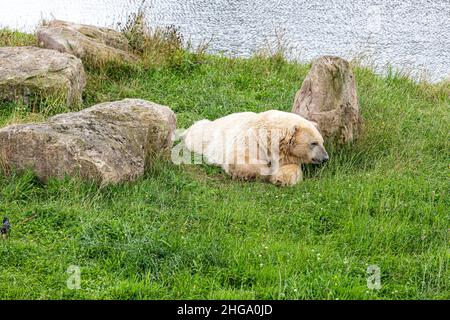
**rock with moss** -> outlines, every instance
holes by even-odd
[[[138,57],[131,53],[130,47],[127,38],[121,33],[112,29],[57,20],[53,20],[40,27],[37,31],[37,36],[38,44],[42,47],[72,54],[80,58],[85,62],[91,65],[101,65],[110,61],[119,62],[136,62]]]
[[[354,76],[348,62],[341,58],[330,56],[324,56],[314,61],[311,68],[295,98],[292,111],[308,119],[316,122],[320,131],[326,140],[332,140],[338,144],[342,144],[353,141],[361,133],[362,121],[358,100]]]
[[[46,183],[50,177],[61,178],[68,176],[77,176],[87,180],[96,181],[102,184],[123,182],[131,180],[142,175],[146,169],[152,165],[156,159],[162,159],[170,154],[176,126],[176,116],[170,108],[154,103],[137,99],[126,99],[119,101],[102,103],[78,112],[61,114],[53,117],[44,123],[10,125],[0,130],[0,167],[7,171],[19,171],[30,169],[35,172],[39,179]]]
[[[86,78],[83,66],[81,60],[72,55],[51,50],[34,47],[0,47],[0,99],[4,100],[23,101],[27,104],[39,105],[45,101],[49,102],[53,101],[57,103],[66,104],[70,107],[78,106],[81,102],[82,94],[86,82]]]

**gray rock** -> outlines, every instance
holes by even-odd
[[[319,129],[325,140],[332,140],[340,144],[350,142],[356,138],[360,133],[362,126],[362,120],[359,107],[354,76],[348,62],[338,57],[324,56],[314,61],[311,69],[295,97],[292,112],[296,113],[309,120],[317,122]]]
[[[124,62],[133,62],[137,61],[137,57],[131,53],[128,41],[122,33],[112,29],[80,24],[57,20],[54,20],[42,26],[37,31],[38,44],[42,47],[72,54],[82,59],[83,61],[92,65],[100,65],[109,61]]]
[[[81,60],[72,55],[67,54],[52,50],[43,49],[35,47],[0,47],[0,99],[13,100],[23,99],[27,103],[37,103],[44,98],[63,98],[69,107],[77,105],[81,103],[82,93],[86,80],[85,74]]]
[[[45,182],[51,177],[62,178],[66,176],[80,176],[87,180],[94,180],[104,184],[131,180],[143,174],[145,169],[152,164],[155,158],[168,155],[172,146],[176,124],[176,116],[170,108],[143,100],[135,99],[126,99],[119,101],[102,103],[78,112],[61,114],[53,117],[44,123],[11,125],[0,130],[0,166],[4,171],[30,169],[34,171],[39,179]]]

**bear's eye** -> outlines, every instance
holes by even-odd
[[[313,147],[318,146],[318,142],[315,142],[311,143],[311,146]]]

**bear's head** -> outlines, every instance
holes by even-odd
[[[324,141],[322,136],[313,122],[305,120],[308,122],[304,122],[295,125],[289,130],[286,150],[289,156],[297,158],[301,163],[310,164],[322,164],[329,160],[328,154],[323,145]]]

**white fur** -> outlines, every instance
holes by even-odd
[[[243,158],[247,149],[248,157],[254,168],[263,169],[267,169],[276,161],[278,161],[270,151],[266,141],[260,133],[265,132],[280,139],[285,138],[287,134],[292,134],[296,129],[307,128],[316,133],[322,139],[313,122],[307,120],[297,114],[273,110],[260,113],[247,112],[231,114],[213,121],[207,120],[202,120],[195,123],[186,131],[183,137],[185,145],[189,150],[202,155],[207,162],[213,164],[220,166],[228,173],[233,174],[231,165],[238,163]],[[250,143],[255,148],[247,148]],[[299,175],[298,171],[294,174]],[[260,173],[264,175],[269,173]]]

